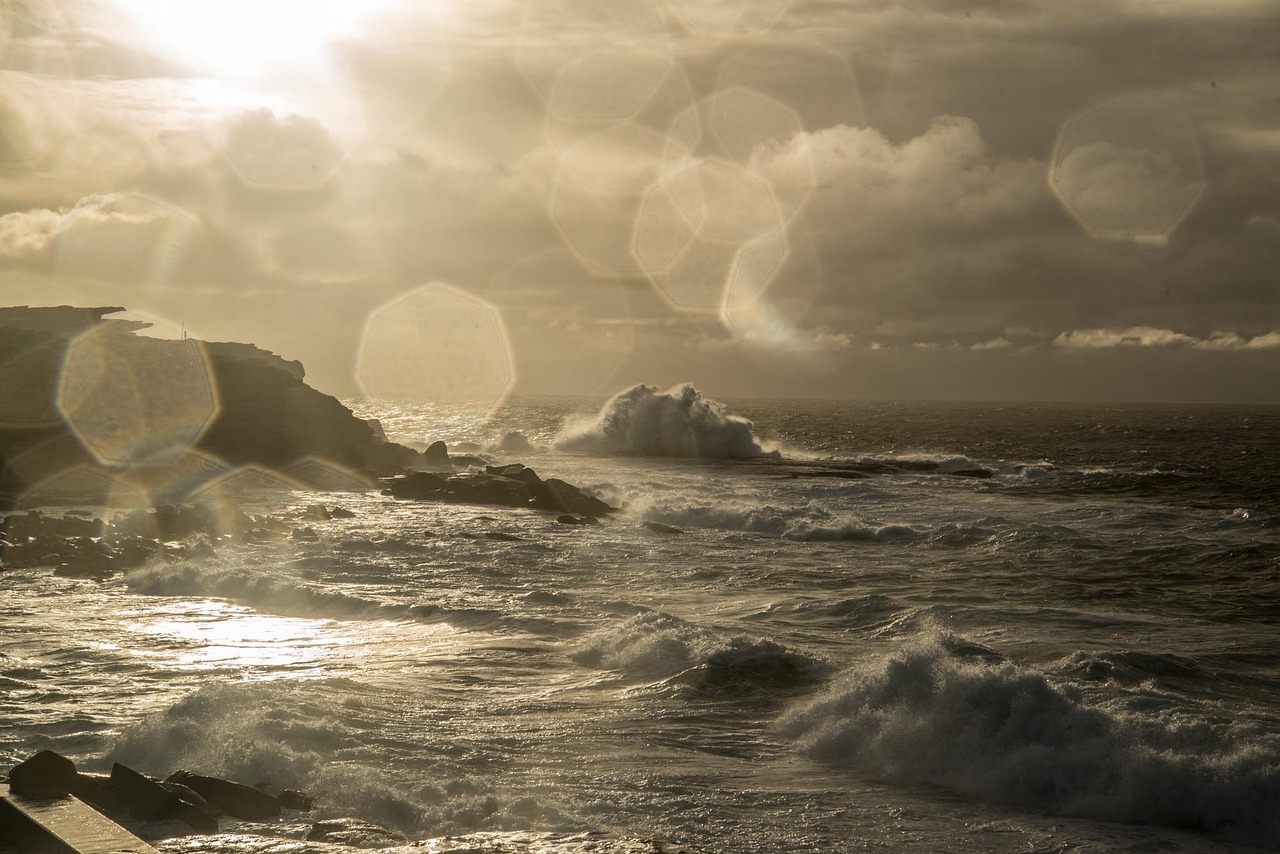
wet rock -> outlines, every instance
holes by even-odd
[[[217,778],[193,774],[182,769],[170,775],[165,781],[180,783],[192,789],[203,797],[213,809],[243,820],[255,821],[279,816],[281,807],[278,798],[251,786]]]
[[[319,540],[319,536],[315,529],[310,527],[294,528],[291,533],[291,538],[295,541],[315,542]]]
[[[310,811],[314,805],[314,798],[311,796],[300,791],[291,789],[284,789],[278,797],[281,808],[305,812]]]
[[[484,537],[495,541],[514,542],[524,540],[521,537],[503,532],[491,531],[484,533]]]
[[[656,533],[667,535],[681,535],[685,533],[683,530],[676,527],[652,521],[643,522],[644,527]]]
[[[487,465],[487,461],[481,457],[470,455],[452,455],[450,458],[451,465],[456,468],[461,467],[483,467]]]
[[[557,478],[546,478],[539,484],[530,487],[532,498],[531,505],[539,509],[551,510],[581,516],[599,517],[613,512],[614,508],[597,498],[587,495],[577,487]]]
[[[412,472],[390,482],[390,492],[393,497],[402,500],[418,500],[438,498],[447,485],[445,479],[437,475],[425,472]]]
[[[157,820],[176,817],[181,801],[179,797],[162,786],[156,781],[120,763],[115,763],[112,767],[110,778],[110,785],[130,816],[142,821]]]
[[[979,479],[989,479],[994,477],[994,472],[985,468],[970,468],[966,469],[959,469],[946,472],[952,476]]]
[[[9,773],[10,783],[16,791],[37,790],[54,790],[65,793],[70,792],[77,782],[77,772],[73,761],[53,751],[42,750],[15,766]]]
[[[363,848],[380,848],[406,844],[409,840],[404,834],[369,822],[354,818],[338,818],[321,821],[314,824],[306,837],[306,841],[337,843]]]
[[[98,549],[98,545],[89,539],[67,542],[59,552],[60,564],[54,571],[54,575],[60,577],[97,580],[102,581],[114,575],[116,570],[111,558]]]
[[[301,514],[300,518],[309,521],[329,521],[332,517],[330,512],[323,504],[311,504],[304,508]]]
[[[485,466],[486,473],[520,481],[529,484],[539,484],[543,482],[534,470],[522,464],[516,463],[503,466]]]
[[[347,509],[340,507],[335,507],[329,512],[332,519],[344,519],[355,518],[357,514]]]
[[[446,443],[442,441],[434,441],[423,451],[422,455],[425,462],[434,466],[446,466],[450,464],[450,457]]]

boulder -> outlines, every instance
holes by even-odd
[[[402,500],[438,499],[447,485],[445,478],[426,472],[413,472],[390,481],[390,492],[393,497]]]
[[[542,479],[532,469],[518,463],[501,466],[486,466],[485,471],[489,474],[500,476],[530,484],[537,484],[542,483]]]
[[[530,488],[526,483],[495,475],[475,473],[451,477],[447,482],[447,500],[464,503],[489,504],[516,507],[529,505],[530,499]]]
[[[442,441],[434,441],[423,451],[422,456],[426,463],[436,466],[447,466],[450,462],[450,458],[446,443]]]
[[[184,770],[179,770],[170,775],[165,781],[183,784],[203,797],[213,809],[242,820],[256,821],[279,816],[281,808],[279,800],[274,796],[248,785],[207,776],[193,774]]]
[[[331,518],[338,519],[344,519],[355,518],[356,514],[354,512],[342,507],[335,507],[330,512]]]
[[[306,836],[305,841],[325,842],[343,844],[360,848],[380,848],[406,844],[409,840],[404,834],[360,819],[352,818],[338,818],[316,822]]]
[[[120,763],[116,763],[111,767],[110,784],[115,794],[129,815],[136,819],[146,821],[174,818],[180,810],[181,799],[154,780]]]
[[[555,478],[546,478],[539,484],[530,487],[532,499],[530,503],[536,508],[581,516],[599,517],[613,512],[614,508],[602,501],[586,494],[576,487],[562,480]]]
[[[667,535],[680,535],[686,533],[681,529],[675,527],[652,521],[646,521],[642,524],[648,529],[656,533]]]
[[[313,797],[300,791],[291,789],[284,789],[278,797],[279,802],[282,808],[305,812],[310,811],[314,805],[314,801]]]
[[[73,761],[53,751],[42,750],[12,768],[9,777],[10,785],[17,791],[21,792],[31,790],[52,790],[63,793],[69,793],[77,784],[77,772]]]

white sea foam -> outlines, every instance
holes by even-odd
[[[1280,843],[1280,814],[1273,809],[1280,795],[1280,738],[1255,727],[1216,725],[1199,718],[1187,722],[1087,704],[1076,691],[1053,684],[1041,673],[983,657],[957,657],[954,644],[935,636],[902,652],[841,675],[823,695],[787,713],[778,725],[803,751],[824,762],[889,780],[940,785],[969,796],[1057,813],[1109,820],[1204,828],[1242,842],[1270,847]]]
[[[919,532],[909,527],[895,524],[876,524],[853,518],[835,515],[819,504],[812,502],[790,507],[739,500],[700,501],[674,497],[655,497],[651,496],[628,501],[627,512],[645,520],[680,527],[698,527],[757,534],[804,542],[910,540],[919,538]]]
[[[707,398],[689,383],[663,391],[652,385],[636,385],[619,393],[609,400],[594,417],[564,425],[554,444],[559,449],[619,455],[658,456],[711,459],[728,459],[779,456],[778,452],[766,449],[754,435],[752,422],[740,416],[730,414],[721,403]]]

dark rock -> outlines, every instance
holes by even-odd
[[[489,504],[516,507],[528,505],[531,497],[529,486],[522,482],[495,475],[476,473],[452,477],[448,481],[450,500],[466,503]]]
[[[162,782],[158,784],[175,795],[180,801],[174,808],[170,817],[178,819],[199,833],[217,833],[219,828],[214,811],[203,797],[185,785],[169,782]]]
[[[497,475],[530,484],[538,484],[543,482],[533,469],[518,463],[504,466],[489,466],[485,469],[487,473]]]
[[[614,509],[601,500],[585,494],[578,488],[562,480],[555,478],[546,478],[539,484],[529,486],[532,497],[531,505],[536,508],[583,516],[597,517],[611,513]]]
[[[274,796],[248,785],[179,770],[169,776],[166,781],[180,783],[199,793],[213,809],[240,819],[254,821],[275,817],[280,814],[280,802]]]
[[[376,418],[365,419],[365,424],[369,427],[370,433],[375,441],[384,443],[389,441],[382,423]]]
[[[562,524],[573,525],[581,525],[585,524],[584,520],[570,514],[562,514],[557,517],[556,521]]]
[[[338,818],[316,822],[306,837],[306,841],[328,842],[348,845],[363,848],[378,848],[406,844],[409,840],[404,834],[366,821],[354,818]]]
[[[33,789],[54,790],[64,793],[70,792],[77,784],[77,772],[73,761],[53,751],[42,750],[12,768],[9,776],[10,783],[15,790],[21,791]]]
[[[972,468],[966,469],[953,470],[946,473],[952,476],[980,479],[988,479],[994,477],[994,472],[985,468]]]
[[[454,455],[449,458],[452,466],[456,468],[461,467],[482,467],[487,465],[487,461],[480,457],[469,455]]]
[[[60,550],[61,563],[54,571],[54,575],[60,577],[87,579],[102,581],[112,576],[115,572],[114,564],[110,557],[100,551],[92,541],[71,541]]]
[[[279,802],[282,808],[305,812],[310,811],[314,805],[314,797],[297,790],[289,789],[284,789],[278,797]]]
[[[390,494],[394,497],[401,500],[418,500],[439,498],[447,484],[444,478],[437,475],[425,472],[412,472],[390,482]]]
[[[135,819],[147,821],[175,817],[180,808],[181,799],[154,780],[119,763],[115,763],[112,767],[110,778],[110,785],[129,815]]]
[[[642,523],[646,528],[656,533],[667,535],[680,535],[686,533],[681,529],[675,527],[652,521],[646,521]]]
[[[306,541],[310,542],[319,540],[319,534],[311,527],[294,528],[291,533],[291,539],[298,541]]]
[[[338,519],[344,519],[355,518],[357,514],[347,509],[340,507],[335,507],[330,512],[331,518]]]
[[[484,537],[492,540],[510,542],[521,541],[524,539],[518,536],[501,532],[492,531],[490,532],[485,532]]]
[[[451,461],[446,443],[442,441],[434,441],[421,453],[426,463],[433,465],[448,465]]]
[[[327,521],[332,518],[331,514],[326,507],[320,504],[312,504],[305,507],[301,514],[302,519],[310,521]]]
[[[127,809],[116,793],[108,775],[77,772],[75,781],[69,792],[110,817],[121,817],[127,814]]]

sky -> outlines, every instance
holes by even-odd
[[[250,342],[305,364],[311,384],[336,395],[474,397],[495,405],[511,394],[605,395],[635,383],[693,383],[713,397],[1280,402],[1280,7],[1272,0],[972,0],[370,0],[361,4],[279,0],[0,0],[0,304],[122,305],[163,333]]]

